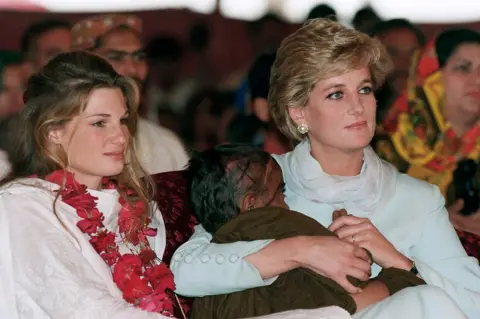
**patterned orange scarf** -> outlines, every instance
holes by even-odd
[[[473,127],[462,137],[458,137],[442,113],[442,105],[445,92],[442,78],[442,74],[435,50],[435,41],[431,41],[424,50],[415,56],[412,65],[406,91],[394,104],[383,124],[384,128],[390,137],[390,141],[381,141],[376,145],[379,155],[399,166],[400,170],[412,176],[439,186],[445,196],[447,189],[452,180],[452,175],[458,160],[464,158],[479,159],[480,143],[480,124],[478,123]]]

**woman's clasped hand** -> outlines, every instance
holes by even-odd
[[[359,247],[366,249],[372,254],[374,262],[384,268],[389,268],[394,267],[409,270],[413,265],[411,261],[397,250],[388,240],[373,224],[368,218],[361,218],[350,215],[345,216],[342,216],[333,221],[329,228],[331,231],[335,232],[340,239],[353,244]]]

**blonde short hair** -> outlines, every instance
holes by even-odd
[[[390,57],[380,42],[368,35],[346,27],[329,19],[313,19],[306,22],[303,26],[283,40],[277,54],[275,62],[272,68],[270,80],[269,101],[272,117],[283,134],[295,141],[302,141],[304,136],[298,132],[296,125],[289,115],[288,107],[304,107],[307,103],[313,89],[318,81],[343,74],[365,66],[369,68],[375,88],[381,86],[392,67]]]

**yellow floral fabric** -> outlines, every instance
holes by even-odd
[[[439,186],[445,197],[458,160],[465,158],[478,160],[480,148],[480,129],[479,122],[462,137],[457,136],[442,113],[442,101],[445,93],[442,78],[442,74],[435,51],[434,40],[427,45],[423,52],[419,52],[414,58],[406,90],[397,100],[381,125],[383,134],[378,135],[374,146],[379,156],[390,162],[403,172],[409,175]]]

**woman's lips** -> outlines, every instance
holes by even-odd
[[[347,129],[357,129],[364,128],[367,124],[367,122],[365,121],[358,121],[360,122],[356,122],[345,127]]]
[[[112,152],[104,153],[104,155],[105,155],[112,158],[112,159],[117,160],[123,160],[124,156],[124,152],[122,151],[120,152]]]

